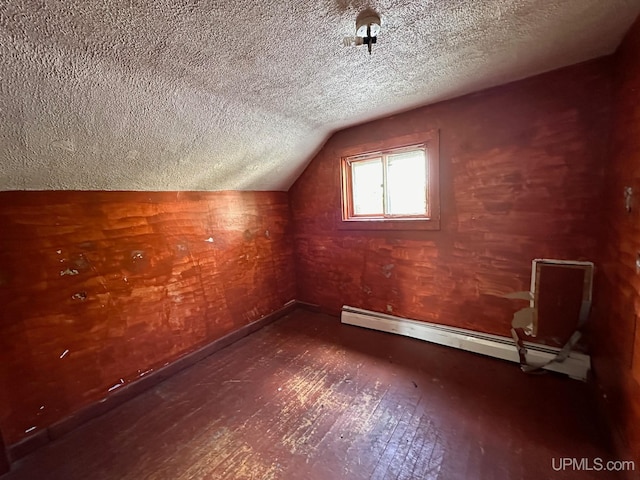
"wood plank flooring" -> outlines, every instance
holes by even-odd
[[[552,469],[552,461],[561,457],[613,458],[586,384],[553,375],[529,376],[520,372],[516,365],[410,339],[339,324],[339,319],[298,309],[293,313],[208,358],[14,464],[12,471],[1,480],[38,479],[322,479],[527,479],[620,478],[610,473]]]

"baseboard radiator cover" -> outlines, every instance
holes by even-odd
[[[408,319],[352,307],[344,305],[342,309],[341,316],[341,323],[405,336],[513,362],[519,364],[519,356],[513,339],[509,337],[483,333],[465,329]],[[575,379],[586,381],[591,367],[590,355],[572,351],[563,363],[553,362],[545,366],[544,369],[564,374]],[[561,349],[545,345],[526,342],[527,356],[531,364],[545,364],[554,358]]]

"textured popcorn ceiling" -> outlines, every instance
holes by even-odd
[[[287,190],[332,131],[393,112],[449,98],[613,52],[640,10],[640,0],[404,0],[303,0],[299,1],[203,0],[126,1],[122,0],[12,0],[0,3],[0,189],[211,190]],[[343,37],[355,34],[355,16],[366,7],[373,7],[382,17],[382,30],[371,57],[364,47],[343,47]]]

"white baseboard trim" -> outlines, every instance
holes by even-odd
[[[519,364],[519,358],[516,346],[511,338],[431,323],[412,320],[379,313],[348,306],[343,306],[341,316],[342,323],[401,335],[510,361]],[[572,351],[563,363],[553,362],[543,368],[548,370],[565,374],[572,378],[586,381],[588,373],[591,368],[590,356]],[[544,345],[525,342],[529,362],[534,365],[547,363],[555,357],[561,349]]]

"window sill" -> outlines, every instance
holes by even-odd
[[[439,219],[428,219],[421,218],[417,219],[361,219],[339,220],[338,227],[339,230],[372,230],[395,231],[422,230],[429,230],[433,231],[440,230],[440,223]]]

